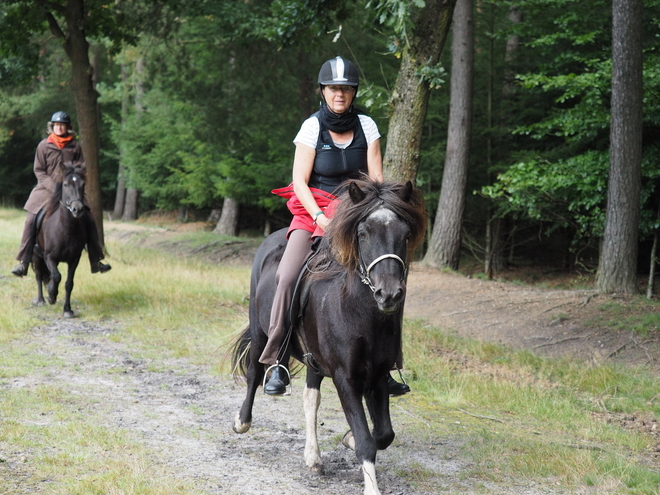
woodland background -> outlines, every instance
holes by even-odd
[[[529,263],[582,273],[609,272],[598,288],[603,291],[635,292],[638,274],[653,272],[660,226],[660,0],[519,0],[515,1],[291,0],[200,1],[0,0],[0,200],[3,206],[21,207],[35,183],[32,168],[36,144],[45,137],[46,122],[56,110],[70,112],[82,140],[90,173],[89,191],[97,218],[132,220],[156,210],[177,211],[180,219],[208,219],[221,234],[261,235],[288,224],[290,216],[281,199],[269,192],[290,182],[294,146],[291,142],[303,120],[318,108],[317,71],[325,60],[340,55],[356,62],[362,78],[356,104],[377,120],[381,134],[387,176],[413,180],[424,191],[430,220],[427,251],[419,255],[434,265],[457,268],[460,259],[478,260],[489,277],[514,265]],[[628,231],[607,230],[607,217],[623,219]],[[442,203],[441,194],[456,186],[457,202]],[[457,256],[438,244],[438,234],[458,247]],[[413,113],[401,119],[404,107]]]

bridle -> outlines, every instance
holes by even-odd
[[[362,255],[358,245],[358,265],[361,282],[366,285],[375,293],[377,289],[370,278],[370,273],[374,266],[381,261],[391,258],[397,260],[403,266],[403,275],[402,280],[406,280],[407,276],[408,268],[404,260],[395,254],[385,254],[378,257],[371,262],[366,268],[362,259]]]
[[[83,199],[76,197],[77,198],[66,200],[68,201],[64,202],[61,200],[59,201],[62,206],[66,208],[69,212],[73,214],[72,205],[73,203],[78,202],[79,202],[84,205]]]

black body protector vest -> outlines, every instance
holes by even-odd
[[[316,153],[313,170],[309,180],[309,186],[337,195],[341,192],[337,189],[345,180],[358,177],[363,173],[368,173],[367,160],[367,151],[368,145],[359,118],[354,129],[354,136],[349,146],[344,149],[336,147],[330,134],[319,118],[320,129],[316,147]],[[314,116],[319,116],[317,112]]]

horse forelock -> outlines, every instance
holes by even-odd
[[[426,217],[422,193],[418,189],[413,188],[409,197],[403,197],[405,184],[387,181],[379,182],[367,178],[354,181],[365,196],[357,203],[352,200],[347,191],[340,196],[340,202],[333,217],[326,234],[336,260],[350,270],[356,270],[358,263],[358,246],[357,231],[359,223],[381,209],[388,210],[408,224],[410,231],[410,236],[408,244],[409,255],[420,245],[424,238],[426,227]]]

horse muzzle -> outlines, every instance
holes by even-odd
[[[376,288],[373,295],[380,311],[386,315],[390,315],[399,311],[402,306],[405,299],[406,290],[404,282],[399,282],[390,288]]]
[[[84,212],[84,206],[82,202],[82,201],[77,200],[72,202],[66,206],[67,210],[69,210],[73,217],[77,219],[81,217],[83,217],[82,216]]]

